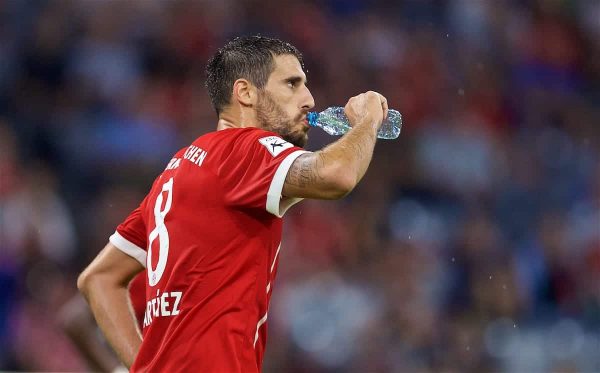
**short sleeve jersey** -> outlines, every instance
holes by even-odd
[[[266,322],[281,241],[282,217],[286,210],[301,199],[282,197],[281,193],[287,172],[295,159],[305,151],[282,139],[274,133],[255,128],[218,130],[200,137],[189,146],[175,154],[138,208],[131,213],[109,239],[116,247],[139,261],[146,267],[146,306],[143,322],[143,342],[131,371],[166,372],[245,372],[260,371],[266,342]]]

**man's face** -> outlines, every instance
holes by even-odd
[[[257,117],[261,128],[277,133],[285,140],[299,147],[304,147],[308,138],[307,133],[310,127],[306,118],[308,111],[314,107],[314,100],[306,84],[306,77],[298,60],[295,56],[287,54],[274,57],[275,67],[264,89],[259,91],[257,109]]]

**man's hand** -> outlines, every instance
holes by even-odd
[[[353,127],[362,124],[372,125],[377,130],[379,129],[382,123],[383,119],[387,117],[388,106],[386,97],[374,91],[368,91],[368,92],[360,94],[349,99],[349,100],[345,107],[345,114]]]
[[[345,106],[345,113],[350,123],[354,128],[339,139],[318,152],[302,154],[294,161],[287,174],[283,188],[282,195],[286,197],[314,198],[319,199],[339,199],[351,192],[364,175],[372,158],[373,152],[377,137],[376,133],[381,126],[383,119],[387,117],[388,107],[386,98],[378,93],[370,91],[351,98]]]

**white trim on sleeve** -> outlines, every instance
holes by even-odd
[[[287,210],[296,203],[300,202],[304,198],[281,198],[281,195],[286,177],[290,167],[296,158],[303,154],[309,152],[302,150],[298,150],[289,154],[280,164],[273,177],[267,195],[266,210],[277,217],[282,217]]]
[[[147,255],[146,251],[141,248],[128,240],[121,235],[117,232],[113,233],[108,240],[120,250],[126,254],[132,257],[142,264],[146,268],[146,259]]]

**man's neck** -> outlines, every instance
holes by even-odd
[[[221,130],[231,128],[239,128],[254,127],[258,127],[255,113],[249,109],[237,110],[229,109],[224,111],[219,114],[219,119],[217,125],[217,130]]]
[[[217,126],[217,131],[230,128],[240,128],[242,127],[233,123],[228,120],[220,118],[218,121]]]

